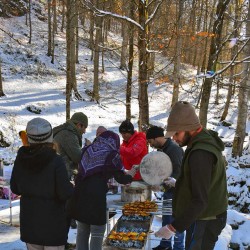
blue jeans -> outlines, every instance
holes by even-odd
[[[161,240],[160,245],[161,246],[167,248],[168,248],[172,247],[173,250],[183,250],[185,249],[184,244],[185,233],[184,232],[182,233],[176,232],[175,236],[174,236],[168,240],[164,239]],[[162,226],[164,226],[171,223],[173,220],[173,216],[171,215],[163,215],[162,218]],[[170,190],[166,192],[165,192],[163,196],[164,199],[172,199],[173,193],[173,192],[174,191]],[[174,241],[173,243],[173,248],[172,246],[172,241]]]
[[[103,239],[106,227],[106,223],[105,225],[91,225],[83,223],[78,221],[77,226],[76,248],[76,250],[102,250],[102,247]],[[89,237],[90,239],[90,244],[89,241]],[[91,234],[91,239],[90,237]]]

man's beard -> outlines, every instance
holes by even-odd
[[[177,143],[179,144],[179,146],[183,147],[188,145],[192,137],[193,136],[191,136],[189,131],[185,131],[185,133],[182,141]]]

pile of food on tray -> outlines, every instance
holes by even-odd
[[[112,230],[108,237],[108,243],[113,246],[119,247],[132,248],[142,248],[144,244],[144,242],[147,236],[147,233],[145,232],[131,232],[133,231],[127,232],[119,232]]]
[[[141,202],[142,201],[137,201],[125,204],[122,209],[123,215],[121,218],[123,220],[146,220],[150,219],[150,212],[154,212],[157,211],[158,207],[156,203],[151,201],[147,201],[149,200]]]
[[[158,207],[155,202],[147,201],[142,202],[138,201],[134,201],[136,202],[131,202],[124,205],[122,209],[123,213],[107,237],[104,244],[104,249],[119,249],[123,248],[138,249],[143,249],[146,244],[148,234],[152,223],[153,217],[150,213],[151,212],[157,211]]]

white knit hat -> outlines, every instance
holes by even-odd
[[[42,118],[35,118],[28,122],[26,129],[26,131],[28,138],[28,142],[31,143],[37,143],[35,144],[44,143],[52,143],[53,141],[53,136],[51,124],[46,120]]]

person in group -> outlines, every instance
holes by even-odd
[[[108,130],[103,126],[99,126],[96,131],[96,137],[97,137],[102,133]]]
[[[25,130],[21,130],[23,131],[19,131],[19,136],[22,142],[22,145],[25,146],[29,146],[27,134]]]
[[[63,124],[53,128],[54,140],[55,145],[57,150],[57,153],[61,155],[65,162],[67,168],[68,174],[69,179],[73,182],[77,171],[79,161],[80,163],[83,145],[82,140],[82,135],[85,133],[88,126],[88,118],[83,112],[77,112],[72,115],[70,119]],[[77,226],[75,220],[70,220],[69,227],[75,229]]]
[[[139,165],[142,159],[148,152],[146,137],[145,133],[143,132],[138,132],[134,130],[134,126],[133,125],[129,120],[125,120],[120,124],[119,129],[120,134],[122,135],[123,141],[120,148],[120,152],[123,164],[126,170],[130,170],[133,166],[134,165]],[[138,170],[135,176],[134,175],[134,180],[142,180],[142,179],[140,174]]]
[[[70,180],[75,174],[78,167],[78,163],[80,162],[81,158],[83,144],[82,139],[82,135],[85,133],[88,126],[88,118],[83,112],[77,112],[72,115],[70,119],[63,124],[53,128],[54,140],[54,144],[55,142],[57,148],[57,152],[61,155],[65,162],[67,169]]]
[[[34,118],[28,122],[26,130],[29,146],[23,146],[19,149],[15,160],[10,183],[11,190],[16,194],[21,195],[20,202],[20,228],[21,240],[26,243],[28,250],[64,250],[64,245],[66,244],[68,231],[65,207],[66,202],[73,193],[73,186],[69,181],[65,164],[62,158],[56,152],[53,148],[53,136],[51,124],[47,120],[40,118]]]
[[[114,194],[118,193],[118,184],[113,177],[109,179],[107,184],[108,186],[108,191],[112,192]],[[96,131],[96,138],[104,132],[108,130],[103,126],[99,126]],[[115,214],[117,213],[112,213]]]
[[[81,161],[79,165],[78,172],[76,179],[76,182],[73,205],[70,206],[70,210],[69,212],[73,218],[77,220],[78,225],[77,229],[76,248],[78,250],[101,250],[106,226],[106,194],[108,190],[107,182],[110,178],[114,177],[116,181],[122,184],[127,184],[132,182],[132,178],[135,174],[136,171],[133,169],[125,173],[120,157],[119,151],[120,145],[119,135],[111,131],[106,131],[101,133],[92,144],[84,148]]]
[[[160,127],[156,126],[152,126],[147,130],[146,135],[147,140],[150,146],[157,149],[159,151],[161,151],[168,155],[172,163],[173,171],[171,177],[177,180],[180,174],[181,164],[184,152],[182,148],[174,142],[169,138],[164,137],[164,129]],[[182,233],[176,232],[174,239],[173,249],[172,247],[171,238],[167,241],[163,239],[157,247],[151,248],[154,250],[184,250],[184,239],[185,235]],[[165,190],[163,196],[164,200],[169,200],[173,198],[174,187],[168,186],[168,179],[165,184]],[[173,219],[172,215],[162,215],[162,226],[164,226],[171,223]]]
[[[192,250],[210,250],[214,249],[215,244],[218,239],[218,236],[226,225],[228,200],[227,199],[227,189],[225,165],[225,161],[222,152],[224,149],[224,145],[222,141],[218,136],[217,132],[203,128],[201,125],[194,108],[190,103],[184,101],[180,101],[173,106],[168,119],[167,130],[167,135],[172,137],[182,147],[187,146],[185,152],[182,164],[180,175],[176,182],[173,203],[173,212],[174,220],[169,224],[161,228],[155,235],[161,237],[168,239],[174,235],[177,231],[181,232],[186,230],[186,234],[185,249]]]

